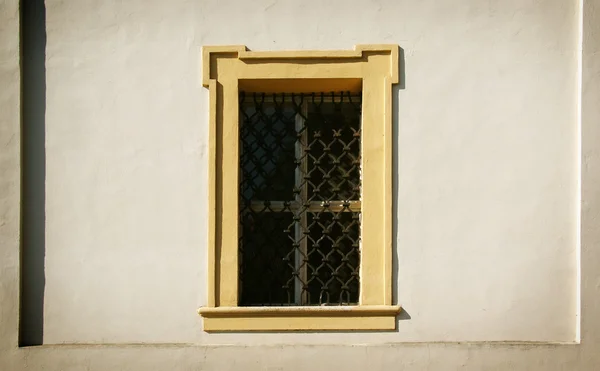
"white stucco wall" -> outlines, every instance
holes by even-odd
[[[542,3],[405,1],[307,4],[300,2],[100,2],[47,2],[46,221],[46,279],[44,343],[80,342],[307,343],[498,340],[573,341],[575,337],[577,170],[576,101],[578,2],[557,0]],[[404,87],[397,92],[396,150],[397,298],[412,319],[399,322],[397,334],[211,335],[203,333],[195,309],[206,300],[207,94],[200,84],[200,45],[244,44],[254,50],[311,49],[347,49],[366,42],[399,44],[404,50]]]
[[[18,370],[27,362],[62,369],[110,369],[127,363],[131,369],[212,367],[216,368],[315,367],[413,367],[487,369],[519,366],[523,369],[595,369],[598,321],[598,274],[600,233],[593,222],[600,211],[594,190],[599,150],[597,137],[600,61],[600,1],[586,1],[583,26],[583,149],[579,129],[579,5],[577,1],[382,1],[378,2],[206,1],[46,1],[47,47],[46,51],[45,176],[45,274],[43,343],[176,343],[182,346],[45,347],[17,350],[19,211],[19,118],[18,26],[16,1],[2,0],[0,51],[2,138],[2,243],[5,248],[2,270],[2,363]],[[396,298],[406,311],[393,333],[204,334],[195,309],[206,301],[207,93],[200,85],[200,45],[243,44],[254,50],[313,49],[347,49],[359,43],[395,43],[403,47],[403,82],[395,94]],[[576,343],[579,338],[579,283],[582,288],[582,345],[493,345],[495,341]],[[582,276],[579,280],[580,154],[583,150]],[[480,345],[460,345],[447,342],[475,342]],[[282,344],[307,346],[255,347]],[[375,347],[345,347],[367,343]],[[219,349],[218,344],[239,345]]]

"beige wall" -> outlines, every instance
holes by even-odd
[[[600,128],[600,0],[585,0],[583,16],[583,90],[578,86],[580,13],[578,1],[459,1],[303,2],[145,1],[46,1],[45,113],[43,121],[45,187],[27,188],[25,193],[43,189],[45,208],[42,280],[26,281],[24,295],[43,288],[43,347],[17,349],[19,272],[20,130],[18,7],[15,0],[0,0],[0,246],[0,369],[40,368],[42,364],[55,369],[166,369],[268,369],[348,367],[458,369],[600,369],[600,355],[596,355],[599,328],[600,232],[595,222],[600,211],[595,182],[600,166]],[[356,43],[398,43],[403,49],[403,83],[395,94],[396,299],[406,310],[394,333],[263,334],[205,334],[194,310],[205,302],[207,95],[200,83],[200,45],[243,44],[255,50],[310,49],[350,49]],[[155,343],[151,345],[49,345],[65,343]],[[577,344],[580,301],[582,343]],[[30,130],[23,139],[32,143],[39,139]],[[582,243],[580,266],[579,245],[580,223]],[[582,136],[577,123],[581,111]]]

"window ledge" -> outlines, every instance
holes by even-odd
[[[394,330],[396,326],[396,317],[401,310],[401,306],[373,305],[363,306],[309,306],[269,307],[202,307],[197,311],[204,319],[204,330],[210,332],[241,331],[299,331],[306,330],[310,331],[331,330]]]

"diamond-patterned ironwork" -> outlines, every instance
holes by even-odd
[[[240,305],[334,305],[355,304],[359,301],[360,233],[360,176],[360,145],[361,95],[346,92],[301,94],[242,93],[240,95],[240,230],[239,251]]]

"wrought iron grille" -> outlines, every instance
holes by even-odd
[[[360,235],[361,204],[360,199],[361,174],[360,169],[360,147],[361,95],[346,92],[301,94],[242,93],[239,98],[240,116],[240,178],[239,301],[240,306],[273,305],[341,305],[359,303]]]

